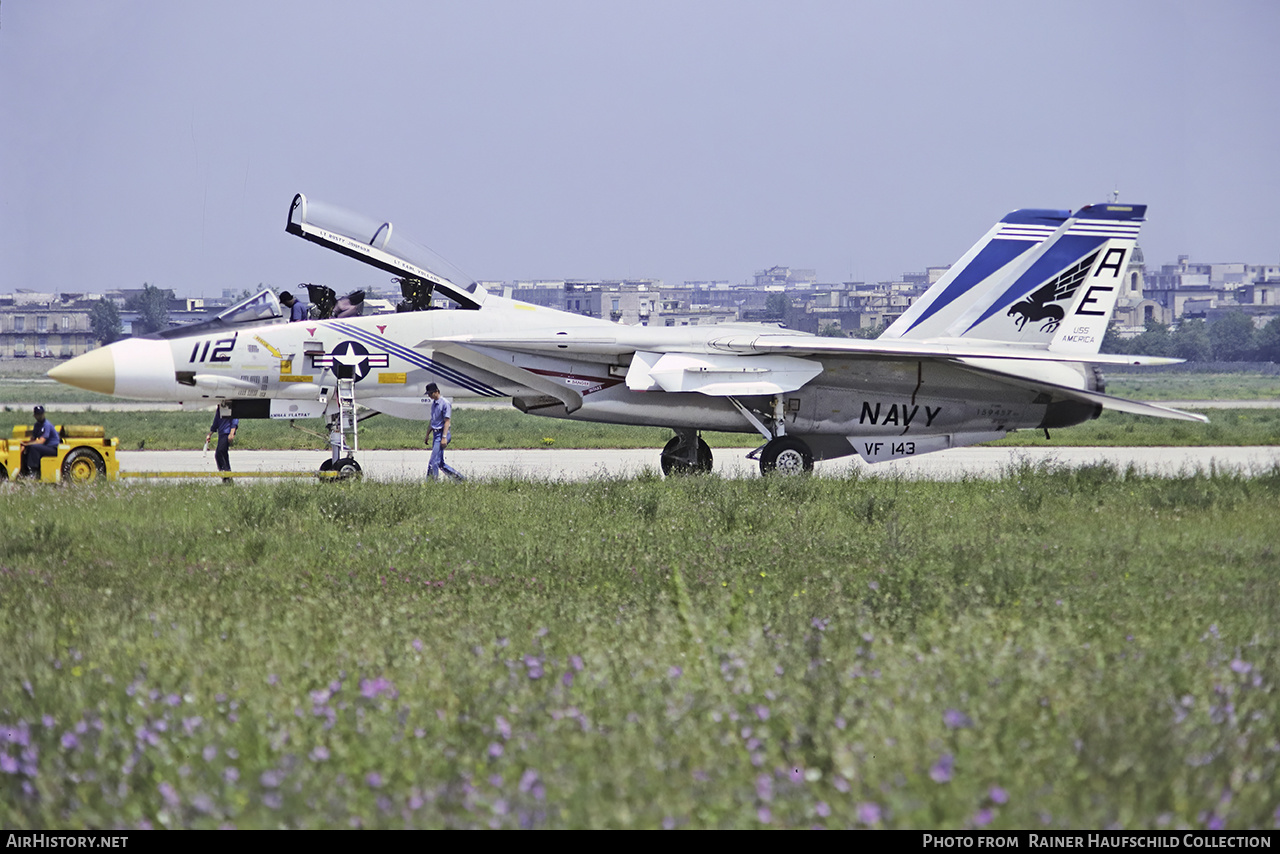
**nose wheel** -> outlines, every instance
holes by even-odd
[[[320,464],[319,473],[322,478],[329,478],[345,480],[360,478],[363,470],[353,457],[345,457],[335,462],[331,459],[327,459]]]

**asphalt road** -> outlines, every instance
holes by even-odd
[[[854,468],[863,474],[943,480],[971,477],[994,478],[1023,463],[1077,466],[1109,462],[1124,470],[1131,465],[1138,469],[1165,475],[1211,468],[1257,474],[1280,464],[1280,446],[1245,447],[1127,448],[1056,447],[1028,448],[960,448],[904,460],[868,465],[856,457],[819,462],[816,467],[817,475],[842,476]],[[621,450],[585,450],[537,449],[448,451],[446,457],[450,465],[477,480],[509,477],[555,481],[582,481],[597,478],[637,476],[658,470],[659,449]],[[212,472],[215,467],[212,452],[190,451],[119,451],[121,472]],[[378,481],[425,480],[429,451],[366,451],[357,456],[367,477]],[[312,451],[239,451],[231,450],[231,465],[237,472],[315,471],[325,455]],[[757,463],[746,458],[747,449],[724,449],[715,452],[714,472],[724,477],[759,477]],[[237,482],[246,485],[254,481],[238,478]]]

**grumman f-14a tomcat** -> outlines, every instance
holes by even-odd
[[[665,327],[625,325],[533,305],[488,291],[385,223],[296,196],[291,206],[286,231],[393,274],[451,302],[453,309],[241,326],[233,323],[120,341],[78,357],[48,372],[53,379],[82,388],[135,399],[216,403],[237,418],[324,418],[333,436],[354,432],[356,407],[418,421],[430,418],[426,384],[435,382],[446,396],[509,398],[524,413],[607,423],[670,427],[675,435],[661,452],[662,471],[710,471],[713,457],[699,431],[758,432],[764,441],[753,453],[763,472],[805,472],[818,461],[856,454],[872,463],[995,440],[1014,430],[1068,427],[1097,417],[1103,409],[1202,422],[1203,416],[1105,394],[1100,365],[1165,365],[1179,360],[1098,353],[1145,213],[1145,205],[1093,204],[1077,211],[1030,209],[1007,214],[876,340],[835,339],[759,324]],[[323,467],[358,472],[352,440]],[[280,316],[273,294],[264,293],[256,305],[258,315]]]

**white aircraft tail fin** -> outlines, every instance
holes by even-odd
[[[1071,215],[1065,211],[1021,210],[1007,215],[940,280],[888,329],[883,337],[912,339],[961,338],[1014,344],[1072,353],[1097,353],[1122,285],[1122,280],[1145,213],[1146,205],[1090,205]]]

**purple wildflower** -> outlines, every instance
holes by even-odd
[[[847,794],[850,790],[850,783],[842,776],[836,775],[833,780],[833,784],[836,789],[843,794]]]
[[[0,753],[0,772],[8,774],[16,774],[18,771],[18,760],[14,757],[9,756],[7,753]]]
[[[772,800],[772,779],[770,775],[762,773],[757,776],[756,783],[756,790],[757,796],[761,801],[768,802]]]
[[[992,821],[993,815],[992,811],[988,808],[982,808],[973,817],[972,822],[975,827],[985,827]]]
[[[42,723],[44,727],[49,728],[53,728],[56,724],[56,719],[52,715],[46,714],[42,716]]]
[[[498,742],[492,742],[488,748],[488,755],[492,758],[496,759],[502,756],[504,751],[502,744]]]
[[[858,805],[857,810],[858,820],[864,824],[869,825],[873,825],[879,823],[881,819],[881,809],[879,805],[873,802],[865,802]]]
[[[830,816],[831,810],[828,804],[824,801],[820,801],[815,806],[815,811],[819,817],[826,818]]]
[[[583,659],[579,656],[575,654],[570,657],[569,661],[571,666],[574,670],[579,672],[583,669],[584,665]]]
[[[274,686],[279,683],[279,679],[278,674],[272,673],[268,675],[267,680],[268,685]]]
[[[562,684],[567,688],[573,685],[575,678],[575,673],[571,670],[567,670],[562,677]]]
[[[261,785],[267,788],[275,788],[279,786],[283,780],[283,773],[273,768],[262,773],[260,777],[260,781]]]
[[[167,782],[162,782],[158,785],[158,789],[167,806],[171,808],[175,808],[179,806],[181,802],[179,797],[172,785]]]
[[[1249,663],[1237,658],[1230,663],[1231,670],[1238,674],[1248,674],[1252,669],[1252,665]]]
[[[412,646],[415,651],[420,652],[423,650],[423,644],[421,639],[415,638],[412,642]]]
[[[330,753],[326,746],[322,745],[318,745],[311,751],[310,756],[313,761],[319,762],[328,760],[330,757]]]
[[[769,824],[772,820],[771,810],[765,806],[761,806],[757,812],[758,821],[764,824]]]
[[[801,783],[804,779],[803,770],[797,767],[791,769],[790,778],[793,783]]]
[[[964,728],[972,727],[973,723],[969,716],[957,709],[949,708],[944,712],[943,719],[945,724],[949,729]]]
[[[951,780],[954,761],[950,754],[943,754],[935,764],[930,768],[929,775],[934,782],[941,783],[945,783]]]
[[[376,771],[367,773],[365,780],[367,785],[372,788],[379,788],[383,785],[383,780],[380,774]]]
[[[669,668],[668,673],[669,678],[676,679],[682,676],[683,670],[678,666],[674,665]]]
[[[1223,818],[1214,813],[1209,815],[1209,817],[1206,827],[1210,830],[1222,830],[1225,826],[1225,822]]]
[[[538,773],[533,769],[526,769],[522,775],[518,785],[518,788],[521,793],[528,793],[538,781]]]
[[[67,731],[61,736],[61,744],[64,749],[71,750],[79,746],[79,741],[74,733]]]
[[[989,791],[989,797],[992,802],[1002,805],[1008,802],[1008,792],[999,786],[992,786]]]
[[[237,768],[233,766],[229,766],[224,770],[223,775],[224,780],[230,783],[235,783],[239,778],[239,773]]]
[[[767,706],[759,705],[755,710],[759,720],[764,721],[769,720],[770,714],[770,710]]]
[[[383,677],[378,677],[372,680],[366,679],[361,681],[360,686],[361,696],[367,699],[373,699],[381,695],[386,694],[389,698],[394,699],[398,697],[398,692],[391,681]]]

